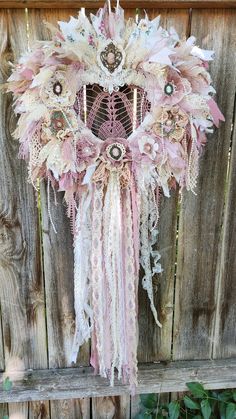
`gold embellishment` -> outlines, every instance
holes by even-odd
[[[114,72],[116,68],[118,68],[122,61],[122,53],[111,41],[100,54],[100,58],[102,63],[105,68],[107,68],[110,73]]]

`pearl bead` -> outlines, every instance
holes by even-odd
[[[83,151],[85,152],[83,153],[89,155],[91,153],[91,149],[89,147],[85,147]]]
[[[144,145],[144,149],[146,152],[150,152],[152,150],[152,146],[150,144],[146,144]]]

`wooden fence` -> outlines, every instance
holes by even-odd
[[[126,16],[134,16],[136,7],[145,7],[151,16],[161,13],[163,27],[174,26],[182,36],[195,35],[201,46],[215,50],[215,59],[210,69],[217,92],[217,100],[227,120],[215,134],[210,136],[201,163],[197,194],[185,193],[180,201],[177,192],[172,194],[171,199],[162,199],[159,247],[162,251],[162,264],[165,269],[155,280],[155,298],[163,328],[155,327],[145,292],[139,289],[139,324],[140,336],[138,353],[140,368],[138,393],[155,392],[184,391],[186,381],[200,380],[209,388],[236,387],[236,303],[236,131],[234,123],[235,109],[236,63],[236,1],[176,1],[172,0],[160,1],[125,0]],[[57,206],[51,203],[52,216],[59,232],[55,234],[49,221],[45,185],[41,184],[40,207],[33,189],[26,181],[27,171],[25,163],[17,159],[18,144],[10,137],[17,123],[12,111],[12,99],[10,95],[1,95],[0,100],[0,297],[1,311],[0,334],[0,370],[4,370],[10,358],[22,359],[27,370],[23,379],[15,383],[10,391],[0,390],[0,417],[20,411],[25,418],[132,418],[138,407],[138,396],[130,398],[127,388],[119,382],[112,389],[105,380],[93,375],[89,367],[89,345],[83,348],[76,368],[68,368],[74,321],[73,300],[73,253],[70,229],[61,197]],[[9,60],[17,60],[20,54],[28,48],[34,39],[45,39],[48,35],[43,24],[44,20],[54,23],[75,14],[81,6],[91,9],[101,5],[100,1],[74,1],[0,0],[0,82],[4,82],[9,74]]]

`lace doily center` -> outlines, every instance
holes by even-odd
[[[109,93],[104,91],[103,88],[96,84],[92,85],[84,86],[77,94],[75,109],[77,113],[83,121],[96,137],[104,140],[110,137],[115,138],[121,137],[126,139],[131,135],[133,131],[139,127],[148,111],[150,110],[150,104],[146,96],[146,92],[141,88],[133,86],[125,86],[120,88],[117,92]]]

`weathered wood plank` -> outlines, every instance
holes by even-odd
[[[155,303],[158,310],[159,318],[162,324],[162,329],[156,326],[151,312],[148,298],[146,292],[142,289],[140,284],[139,297],[139,349],[138,358],[140,362],[146,362],[163,360],[167,360],[171,358],[172,329],[175,268],[176,250],[175,242],[176,238],[177,206],[178,192],[172,191],[171,198],[160,197],[160,215],[158,248],[161,254],[161,262],[163,270],[162,274],[157,276],[154,281]],[[189,25],[189,13],[185,10],[164,10],[154,9],[152,12],[152,19],[161,13],[161,25],[168,30],[173,25],[182,37],[186,36]],[[139,409],[139,397],[132,398],[132,418]],[[168,394],[161,397],[168,398]]]
[[[164,271],[154,279],[154,283],[155,303],[158,310],[159,318],[162,324],[162,330],[157,326],[154,321],[146,291],[143,290],[140,282],[139,297],[139,341],[138,356],[139,362],[147,362],[171,359],[172,324],[173,316],[173,308],[175,269],[176,249],[175,245],[176,237],[177,206],[178,192],[172,191],[171,198],[160,197],[160,221],[158,226],[159,232],[159,236],[157,248],[159,249],[161,256],[160,262]],[[151,14],[152,18],[161,14],[161,26],[168,29],[173,25],[181,36],[185,37],[187,33],[189,24],[189,14],[187,10],[164,10],[154,9]],[[132,397],[131,415],[133,418],[139,409],[139,397]],[[167,395],[161,397],[169,397]]]
[[[140,283],[139,298],[139,347],[138,358],[140,362],[146,362],[164,360],[170,359],[171,355],[172,324],[173,308],[174,278],[176,251],[175,245],[176,237],[177,203],[178,193],[173,191],[170,198],[160,197],[160,221],[158,227],[159,231],[158,248],[161,254],[160,260],[163,270],[162,274],[158,275],[154,282],[155,299],[155,303],[158,310],[159,318],[162,324],[162,329],[155,325],[146,292],[142,288]],[[162,10],[155,9],[152,13],[152,17],[161,14],[161,25],[168,29],[173,25],[181,37],[185,37],[187,33],[189,25],[189,13],[185,10]]]
[[[0,12],[0,37],[1,41],[0,48],[0,83],[5,82],[8,72],[8,67],[7,62],[8,58],[7,43],[8,42],[7,37],[7,16],[5,12]],[[4,351],[3,342],[2,319],[0,325],[0,369],[3,370],[5,369]],[[2,248],[2,244],[6,238],[6,234],[5,227],[4,229],[1,220],[0,223],[0,249]],[[0,119],[2,120],[1,114],[3,113],[4,105],[3,95],[0,94]],[[3,132],[0,131],[0,136],[3,137]],[[2,308],[0,311],[0,315],[2,318]],[[0,199],[0,205],[1,203],[1,197]],[[0,254],[3,252],[0,250]],[[4,134],[5,137],[5,131]]]
[[[26,403],[15,403],[10,402],[8,405],[8,408],[9,416],[14,418],[16,416],[20,417],[20,419],[28,419],[29,413],[29,403],[25,402]],[[34,402],[33,403],[34,405]]]
[[[28,419],[50,419],[50,410],[49,401],[36,401],[32,402],[29,402],[29,414],[27,418]],[[17,410],[17,406],[16,404],[16,408]]]
[[[233,111],[236,76],[235,72],[236,56],[230,53],[235,47],[235,11],[223,10],[201,11],[193,10],[191,32],[195,35],[203,47],[215,50],[216,58],[210,68],[217,94],[217,99],[220,107],[226,117],[226,121],[209,139],[201,159],[200,172],[196,197],[190,193],[184,193],[180,215],[179,242],[178,251],[174,336],[173,349],[173,359],[193,359],[210,358],[212,354],[212,342],[214,326],[214,319],[216,308],[216,294],[218,289],[217,268],[217,262],[219,258],[219,244],[221,237],[221,230],[225,190],[225,186]]]
[[[130,395],[122,395],[120,396],[116,396],[94,397],[92,399],[92,417],[98,419],[105,419],[103,418],[110,419],[130,419]]]
[[[10,391],[3,391],[0,386],[0,402],[34,400],[49,400],[67,399],[80,397],[115,396],[129,393],[129,387],[116,379],[114,388],[110,386],[108,380],[94,374],[91,367],[82,367],[80,368],[72,368],[53,370],[38,370],[28,371],[23,381],[16,382],[14,388]],[[166,365],[165,363],[155,364],[144,364],[140,366],[139,371],[137,394],[154,392],[155,393],[187,391],[186,383],[191,381],[201,382],[208,389],[234,388],[236,385],[236,359],[220,359],[222,360],[181,361],[171,362]],[[0,376],[0,384],[2,380],[2,373]]]
[[[57,230],[57,234],[55,234],[49,218],[48,207],[48,198],[47,185],[42,182],[41,187],[41,205],[43,248],[44,270],[46,298],[49,367],[54,368],[69,367],[74,327],[74,299],[73,268],[74,264],[73,259],[73,247],[70,223],[66,215],[66,210],[63,201],[63,193],[57,194],[57,206],[54,202],[54,194],[50,187],[50,210],[52,218]],[[43,23],[45,21],[56,24],[58,20],[69,20],[70,14],[75,14],[74,10],[67,9],[65,10],[30,10],[28,14],[29,30],[29,43],[36,39],[47,39],[49,35]],[[51,417],[55,417],[75,419],[82,417],[86,419],[90,414],[90,405],[89,400],[70,400],[63,402],[51,402]],[[89,345],[85,345],[81,350],[77,365],[89,365]]]
[[[1,100],[1,108],[0,112],[1,122],[0,146],[1,174],[0,199],[1,238],[0,249],[0,298],[1,302],[4,350],[6,365],[14,358],[16,363],[22,360],[26,368],[47,368],[46,332],[44,302],[44,290],[40,262],[40,245],[38,231],[38,215],[36,199],[33,188],[27,183],[27,167],[25,163],[17,158],[18,152],[18,143],[12,139],[11,134],[14,130],[16,123],[11,106],[12,100],[10,95],[4,95]],[[20,54],[27,49],[27,36],[25,10],[11,10],[12,13],[0,11],[1,17],[6,22],[5,33],[7,41],[4,57],[0,60],[3,73],[3,80],[7,78],[9,70],[7,59],[17,60]],[[20,412],[28,418],[28,404],[14,406],[9,404],[9,414]],[[35,408],[32,404],[32,413]]]
[[[236,234],[236,219],[235,217],[236,209],[236,135],[235,114],[234,116],[234,123],[232,135],[232,147],[231,151],[229,172],[225,207],[223,228],[222,235],[221,254],[218,260],[218,264],[219,286],[217,292],[216,324],[213,345],[213,357],[217,358],[222,357],[222,358],[236,356],[236,330],[235,332],[236,306],[235,302],[236,300],[236,260],[235,256],[236,252],[236,244],[235,240]],[[234,38],[236,44],[236,33]]]
[[[122,7],[127,8],[132,8],[136,9],[137,7],[144,8],[175,8],[235,8],[236,6],[236,1],[234,0],[164,0],[124,0],[122,6]],[[82,7],[94,9],[103,6],[104,2],[103,0],[83,0],[79,1],[65,0],[61,0],[59,3],[55,0],[50,1],[46,0],[0,0],[0,8],[39,8],[37,9],[47,8],[51,9],[52,8],[56,9],[61,8],[73,8],[78,9]]]
[[[5,403],[1,404],[0,405],[0,418],[2,419],[2,418],[4,419],[4,415],[6,417],[8,417],[8,405]]]

